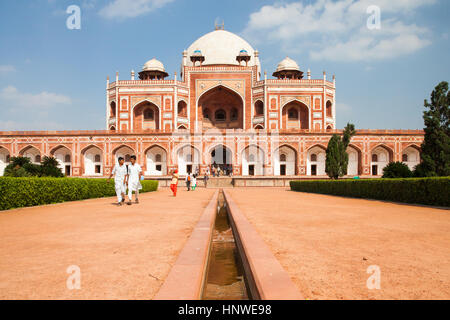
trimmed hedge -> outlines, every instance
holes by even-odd
[[[62,202],[115,196],[114,182],[112,179],[108,184],[107,179],[62,178],[28,177],[21,178],[5,177],[0,177],[0,210],[6,210],[14,208],[34,206]],[[141,182],[143,189],[139,192],[147,192],[156,191],[158,187],[158,181],[145,180]]]
[[[291,181],[290,186],[293,191],[324,194],[368,199],[383,200],[406,203],[450,207],[450,177],[438,177],[434,178],[415,178],[393,179],[329,180],[303,181]]]

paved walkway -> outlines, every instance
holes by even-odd
[[[113,206],[114,198],[92,200],[0,212],[0,299],[151,299],[159,289],[184,245],[192,230],[212,196],[215,190],[201,188],[193,192],[186,192],[181,185],[177,198],[173,198],[168,189],[141,195],[141,203],[137,205],[119,207]],[[66,271],[70,265],[79,265],[81,272],[81,290],[68,290],[66,284],[69,275]]]
[[[282,188],[237,188],[228,190],[241,210],[258,231],[305,297],[309,299],[450,299],[450,211],[425,207],[404,205],[382,202],[293,192]],[[368,277],[367,268],[372,265],[379,266],[381,273],[381,290],[369,290],[366,284]]]

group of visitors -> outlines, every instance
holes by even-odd
[[[197,185],[197,174],[189,173],[188,173],[185,179],[187,188],[187,191],[195,191],[195,189]]]
[[[231,165],[227,165],[219,166],[215,164],[213,164],[212,167],[212,176],[215,177],[220,177],[221,175],[226,176],[231,176],[233,171]]]
[[[114,174],[115,189],[119,207],[125,202],[125,194],[128,188],[128,200],[127,204],[130,205],[132,204],[132,197],[133,191],[135,194],[135,203],[138,204],[139,202],[139,190],[143,189],[140,182],[143,178],[141,166],[136,163],[136,157],[134,154],[130,159],[130,165],[124,163],[124,158],[119,156],[118,160],[118,164],[115,165],[109,177],[110,180]]]
[[[195,191],[195,190],[197,186],[197,179],[199,176],[199,169],[197,168],[195,173],[188,172],[188,173],[185,178],[186,185],[187,189],[187,191]],[[171,191],[172,191],[174,196],[176,197],[179,177],[178,170],[176,169],[172,171],[172,178],[170,186]],[[208,167],[205,172],[204,177],[205,187],[207,187],[207,183],[209,179],[210,171]]]

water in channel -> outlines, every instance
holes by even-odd
[[[223,193],[219,193],[217,214],[213,234],[207,273],[203,294],[203,300],[248,300],[249,298],[242,263],[236,246],[234,236],[230,224],[226,206],[225,205]]]

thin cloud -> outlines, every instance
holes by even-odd
[[[0,101],[3,103],[1,104],[10,106],[10,112],[11,109],[16,110],[19,108],[27,108],[31,109],[36,110],[36,108],[47,108],[54,107],[60,105],[64,105],[72,103],[70,97],[63,95],[44,91],[40,93],[36,94],[27,93],[21,92],[13,86],[7,86],[0,91]]]
[[[142,15],[146,14],[162,7],[176,0],[115,0],[108,4],[99,11],[99,14],[103,17],[109,19],[116,19],[114,18],[122,19],[133,18]]]
[[[0,75],[3,74],[9,73],[11,72],[15,72],[16,70],[16,68],[12,65],[0,65]]]
[[[283,51],[296,53],[307,52],[312,60],[342,61],[369,61],[390,59],[413,53],[431,44],[431,32],[427,28],[408,22],[421,7],[434,4],[437,0],[337,0],[318,0],[311,4],[304,4],[299,1],[291,3],[280,3],[264,6],[250,15],[247,25],[243,34],[256,43],[267,42],[279,44]],[[369,15],[366,10],[372,4],[381,8],[381,29],[375,30],[369,30],[366,25]]]
[[[0,112],[3,116],[0,122],[0,131],[19,130],[55,130],[64,129],[65,121],[70,118],[71,98],[65,95],[44,91],[35,94],[19,91],[15,86],[7,86],[0,90]],[[63,121],[52,121],[56,118],[63,119]]]

